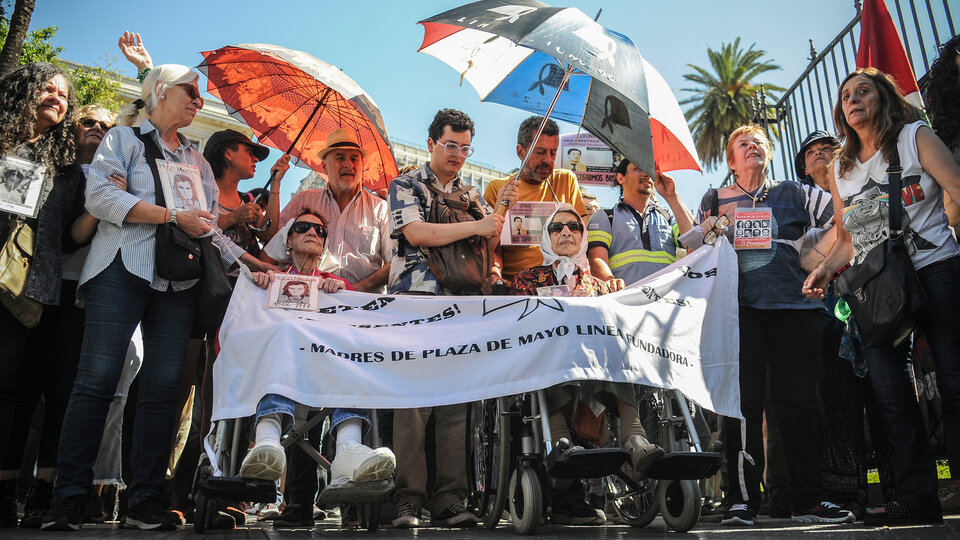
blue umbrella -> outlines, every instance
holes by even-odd
[[[618,151],[639,168],[653,177],[655,171],[644,61],[634,43],[624,35],[608,30],[575,8],[555,8],[535,0],[481,0],[442,13],[420,22],[426,31],[419,51],[436,57],[457,70],[479,93],[482,101],[491,101],[539,114],[580,125]]]

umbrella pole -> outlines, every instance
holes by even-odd
[[[301,137],[312,119],[322,107],[328,94],[331,92],[331,88],[326,88],[324,93],[318,101],[316,106],[308,118],[304,123],[301,129],[291,144],[286,153],[286,154],[290,154]],[[276,171],[272,171],[269,179],[264,186],[264,190],[269,191],[269,188],[273,181],[276,175]]]
[[[521,176],[531,154],[531,150],[535,147],[538,140],[555,106],[558,101],[562,91],[573,71],[573,70],[568,64],[564,70],[564,74],[556,94],[544,115],[541,123],[538,128],[534,137],[522,161],[517,176],[517,180]],[[496,213],[502,215],[506,213],[508,202],[502,200],[496,209]]]

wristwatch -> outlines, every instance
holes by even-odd
[[[167,222],[167,223],[172,224],[176,226],[178,225],[178,221],[177,217],[178,209],[176,208],[172,208],[170,214],[170,216]]]

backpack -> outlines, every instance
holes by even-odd
[[[429,268],[441,285],[455,292],[465,294],[479,294],[481,286],[490,272],[492,265],[492,255],[487,239],[476,235],[441,246],[433,247],[424,250]],[[468,186],[451,193],[444,193],[425,181],[424,185],[434,194],[429,209],[428,222],[440,224],[467,222],[483,219],[484,213],[468,199],[467,194],[472,188]]]

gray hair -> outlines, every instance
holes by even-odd
[[[123,108],[120,115],[119,124],[127,126],[137,125],[142,121],[141,114],[148,117],[158,105],[160,98],[164,96],[167,88],[179,84],[190,83],[197,79],[199,75],[186,66],[175,64],[164,64],[150,69],[143,81],[140,94],[139,103],[135,102]]]

